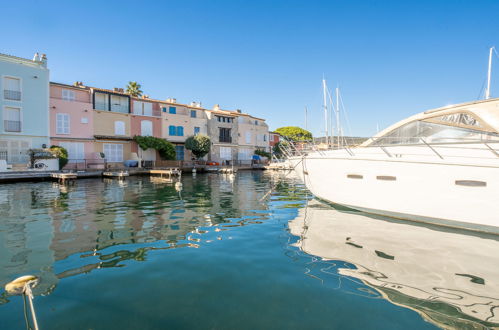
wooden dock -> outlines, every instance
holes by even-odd
[[[77,174],[75,173],[51,173],[51,177],[54,179],[57,179],[58,182],[62,184],[67,183],[74,183],[77,178]]]
[[[129,173],[125,171],[106,171],[101,174],[105,177],[112,178],[124,179],[124,178],[129,176]]]
[[[181,176],[182,172],[179,168],[171,168],[169,169],[157,169],[151,170],[148,172],[152,175],[160,175],[160,178],[163,178],[163,176],[167,176],[169,180],[173,176]]]

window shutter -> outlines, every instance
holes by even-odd
[[[176,127],[174,126],[169,126],[169,135],[171,136],[175,136],[176,134]]]

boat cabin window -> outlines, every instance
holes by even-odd
[[[499,140],[499,134],[487,131],[482,123],[478,119],[467,113],[454,113],[412,122],[406,124],[376,139],[372,144],[375,145],[398,144],[410,144],[435,143],[447,143],[469,141],[469,142],[478,141],[482,141]]]

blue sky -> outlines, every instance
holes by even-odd
[[[292,1],[215,1],[26,1],[2,3],[2,33],[0,52],[30,58],[36,51],[47,53],[52,81],[67,83],[82,81],[86,84],[103,88],[124,87],[130,79],[141,83],[145,93],[154,98],[176,97],[179,102],[201,101],[204,106],[210,108],[217,103],[228,109],[238,109],[266,119],[272,129],[289,125],[304,126],[304,106],[309,108],[308,128],[316,135],[323,135],[322,92],[321,81],[323,74],[332,88],[340,85],[349,121],[342,124],[348,134],[366,136],[414,113],[448,104],[476,100],[481,94],[486,77],[489,46],[499,46],[499,1],[437,1],[354,1]],[[492,96],[499,96],[499,60],[496,56],[494,64]]]

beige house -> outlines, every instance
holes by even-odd
[[[175,99],[169,99],[164,102],[160,103],[162,127],[162,137],[175,145],[176,154],[177,160],[191,160],[192,156],[191,151],[186,150],[184,145],[187,138],[194,135],[201,134],[208,135],[207,123],[208,119],[206,113],[206,109],[202,108],[200,103],[194,102],[188,105],[177,103]]]
[[[269,137],[268,125],[266,124],[264,119],[258,118],[242,113],[238,113],[238,146],[239,144],[238,157],[239,160],[251,160],[255,150],[258,149],[269,152],[270,150],[268,137]]]

